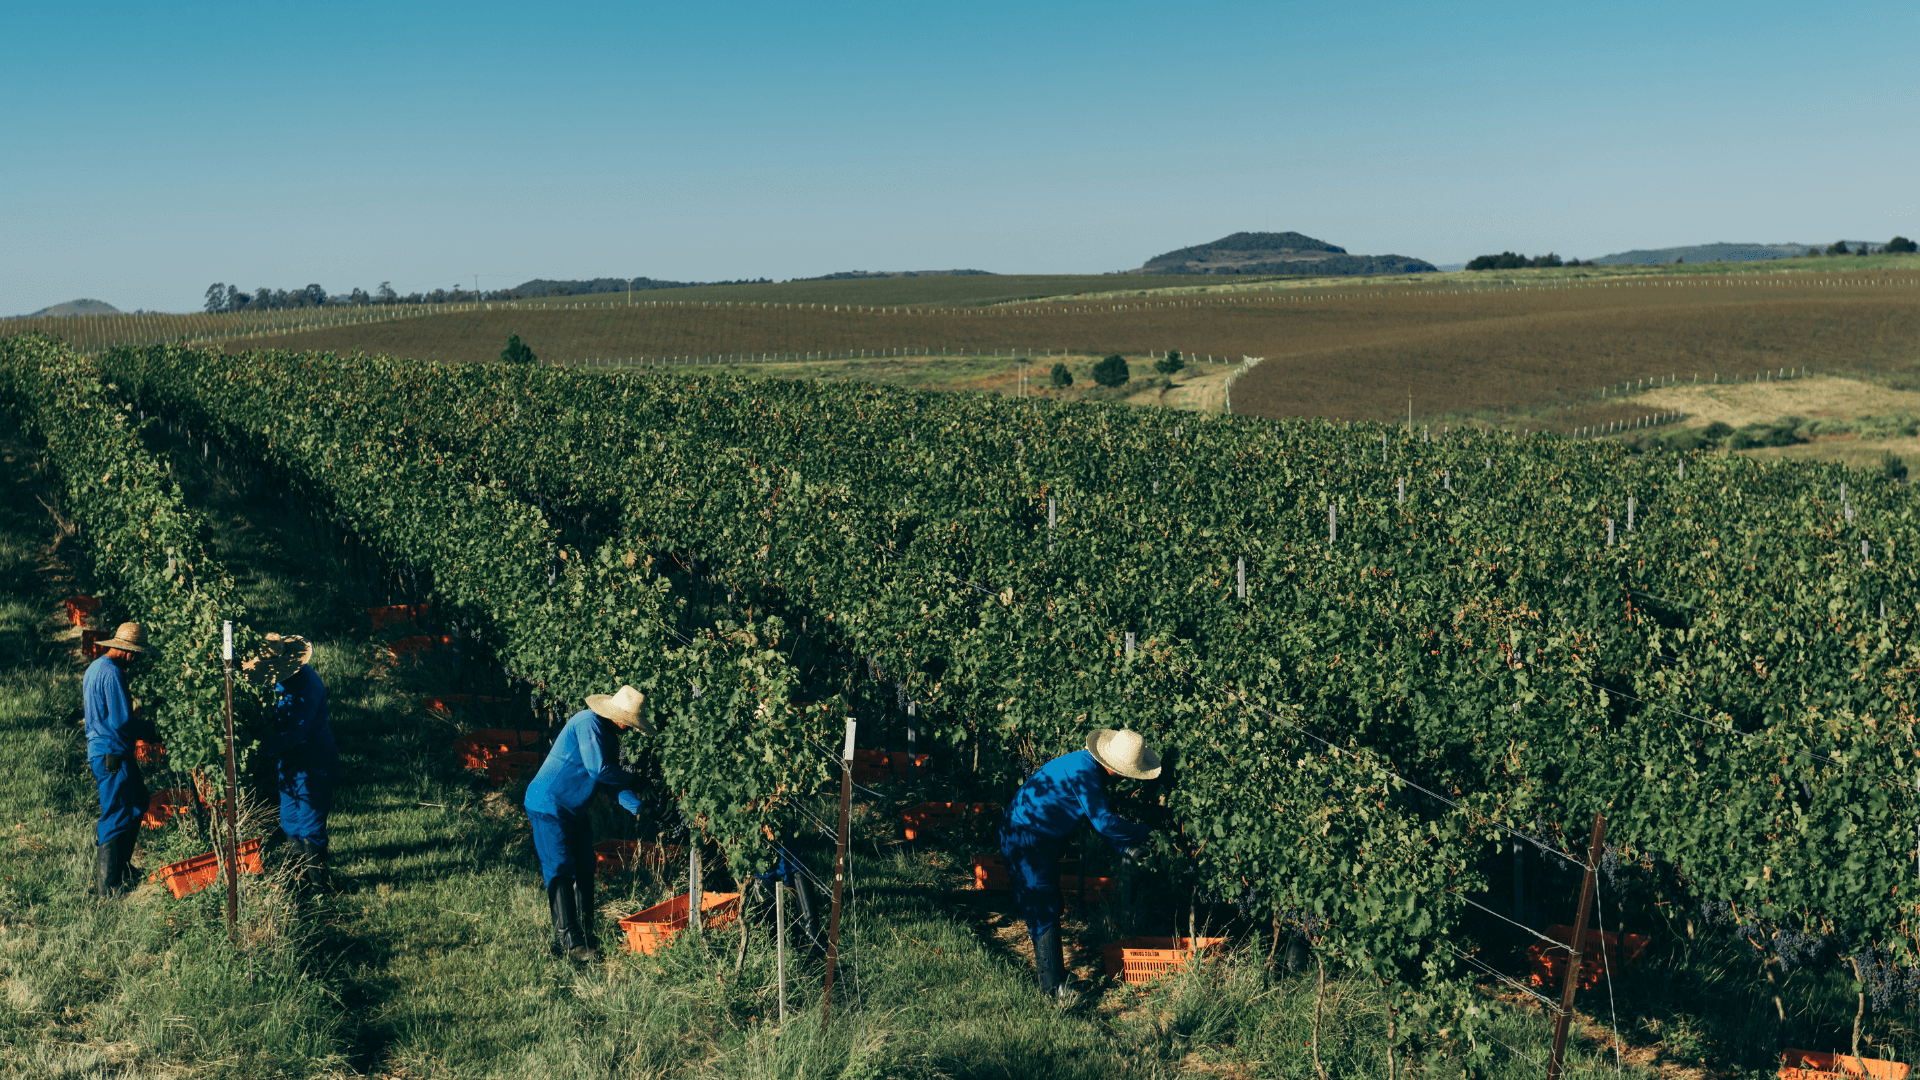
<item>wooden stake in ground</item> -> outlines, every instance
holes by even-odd
[[[784,887],[785,855],[781,852],[774,882],[776,926],[776,972],[778,1015],[780,1023],[784,1024],[786,1017],[786,987],[785,962],[786,930],[784,908]]]
[[[826,961],[827,965],[823,990],[821,1023],[823,1032],[829,1022],[832,993],[837,963],[837,947],[841,916],[850,822],[851,788],[851,765],[853,758],[857,724],[854,718],[848,717],[842,762],[843,778],[834,873],[833,891]]]
[[[1584,949],[1584,935],[1596,893],[1596,869],[1601,855],[1606,821],[1602,814],[1595,813],[1589,848],[1574,927],[1567,972],[1564,980],[1559,1012],[1555,1020],[1554,1036],[1547,1080],[1560,1080],[1565,1047]]]
[[[237,859],[238,855],[236,774],[233,749],[233,653],[231,621],[223,621],[223,665],[225,672],[225,690],[224,694],[226,799],[225,816],[227,827],[227,842],[225,855],[228,896],[226,914],[230,940],[237,944]]]

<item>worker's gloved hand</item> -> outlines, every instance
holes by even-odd
[[[1136,867],[1142,854],[1142,850],[1137,847],[1130,847],[1123,850],[1121,854],[1120,864],[1122,868],[1131,870]]]

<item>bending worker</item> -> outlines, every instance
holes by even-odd
[[[1083,819],[1125,855],[1148,839],[1147,827],[1121,819],[1108,808],[1105,789],[1107,778],[1116,775],[1150,780],[1160,775],[1161,761],[1136,732],[1098,728],[1089,735],[1086,749],[1057,757],[1036,771],[1018,790],[1002,826],[1001,845],[1015,890],[1015,898],[1032,940],[1040,989],[1046,996],[1063,998],[1069,996],[1059,924],[1064,907],[1058,865],[1065,839]]]
[[[622,729],[652,734],[652,729],[639,715],[645,696],[630,686],[622,686],[615,695],[589,695],[585,700],[588,707],[570,717],[528,788],[524,800],[549,899],[554,928],[552,954],[584,963],[599,962],[593,893],[597,862],[586,808],[599,786],[616,792],[620,806],[631,814],[640,814],[639,778],[619,765],[619,740]]]
[[[97,827],[96,891],[101,898],[121,898],[136,884],[129,871],[140,822],[150,798],[136,760],[134,743],[138,739],[157,739],[151,721],[135,717],[127,680],[128,669],[147,653],[146,635],[141,623],[122,623],[112,638],[99,644],[105,653],[88,667],[83,680],[83,713],[89,768],[95,780],[100,802],[100,815]]]
[[[274,763],[279,798],[281,830],[286,836],[296,874],[303,883],[317,888],[325,883],[329,851],[328,822],[339,755],[330,725],[327,688],[309,663],[313,654],[313,644],[298,636],[267,633],[261,656],[242,665],[251,675],[271,685],[273,728],[264,748]]]

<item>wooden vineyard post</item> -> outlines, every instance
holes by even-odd
[[[689,872],[689,890],[688,929],[696,935],[700,935],[702,928],[701,910],[702,892],[702,873],[700,847],[695,824],[689,820],[688,827]]]
[[[785,963],[786,928],[784,909],[784,894],[785,852],[779,853],[774,880],[776,928],[776,973],[778,1017],[783,1026],[786,1019],[786,986]]]
[[[1559,1012],[1555,1020],[1553,1045],[1548,1070],[1548,1080],[1560,1080],[1565,1047],[1584,950],[1584,935],[1596,893],[1596,871],[1602,851],[1606,821],[1602,814],[1595,813],[1573,934],[1570,956],[1563,985]]]
[[[223,621],[224,712],[225,730],[224,744],[226,784],[225,815],[227,827],[227,843],[225,853],[227,888],[226,917],[230,940],[237,944],[237,863],[239,843],[237,836],[237,792],[233,742],[233,662],[232,621]]]
[[[822,1002],[821,1027],[825,1031],[829,1020],[833,987],[837,964],[838,943],[849,836],[851,795],[851,772],[857,723],[854,718],[848,717],[842,763],[843,768],[842,787],[826,960],[826,969]]]

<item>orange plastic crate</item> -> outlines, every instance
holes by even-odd
[[[164,866],[149,877],[150,881],[164,883],[175,898],[182,898],[199,891],[216,881],[220,873],[219,861],[215,852],[209,852]],[[239,852],[238,868],[242,873],[263,874],[264,868],[260,853],[261,842],[258,837],[241,841]]]
[[[1193,955],[1214,956],[1224,951],[1227,939],[1223,937],[1188,938],[1156,937],[1132,937],[1107,945],[1102,950],[1105,974],[1118,978],[1130,985],[1144,985],[1163,975],[1183,969]]]
[[[1013,884],[1004,857],[998,853],[977,855],[973,858],[974,876],[974,888],[981,890],[1012,890]],[[1058,864],[1061,869],[1061,889],[1066,898],[1075,899],[1079,896],[1080,878],[1077,874],[1064,872],[1080,868],[1077,860],[1064,859]],[[1118,885],[1112,878],[1086,878],[1087,897],[1090,901],[1102,898]]]
[[[1877,1059],[1864,1059],[1845,1055],[1790,1049],[1783,1052],[1782,1065],[1777,1075],[1783,1080],[1830,1080],[1837,1077],[1865,1077],[1871,1080],[1905,1080],[1909,1072],[1908,1064]]]
[[[686,859],[685,847],[678,845],[668,845],[663,848],[659,844],[613,839],[595,843],[597,875],[609,875],[622,871],[630,871],[644,866],[659,869]]]
[[[451,644],[453,639],[447,635],[420,635],[395,640],[386,646],[394,658],[434,651],[441,646]]]
[[[447,694],[423,698],[423,705],[429,713],[445,718],[451,716],[457,706],[473,704],[496,704],[506,699],[481,695],[465,694]]]
[[[542,752],[519,751],[502,754],[491,758],[486,765],[489,785],[496,788],[502,787],[519,779],[522,775],[537,772],[546,757]]]
[[[83,657],[90,659],[97,659],[105,653],[98,644],[105,639],[104,631],[83,628],[81,632],[80,645]]]
[[[464,769],[485,769],[496,759],[512,753],[538,751],[541,746],[540,733],[529,730],[482,729],[462,735],[452,741],[452,751]]]
[[[152,794],[142,818],[142,826],[148,828],[162,828],[173,818],[189,812],[198,800],[193,792],[187,789],[165,789]]]
[[[137,762],[144,765],[155,764],[165,757],[166,752],[163,745],[158,742],[135,739],[135,757]]]
[[[912,764],[905,752],[889,752],[877,750],[855,750],[851,769],[853,781],[860,784],[871,784],[912,777]],[[922,769],[930,759],[929,753],[914,754],[914,760]]]
[[[626,948],[649,956],[668,944],[674,936],[687,927],[690,902],[688,894],[683,894],[622,919],[617,924],[626,936]],[[704,929],[718,929],[730,924],[738,917],[740,894],[703,892],[700,907]]]
[[[925,802],[903,812],[902,817],[905,826],[904,835],[907,840],[916,840],[971,817],[986,816],[1000,813],[1004,807],[995,803],[959,803]]]
[[[1576,981],[1577,989],[1591,989],[1600,984],[1609,972],[1619,972],[1636,965],[1650,944],[1650,939],[1643,935],[1606,933],[1590,927],[1586,932],[1581,965]],[[1557,989],[1563,985],[1569,954],[1562,949],[1536,942],[1528,947],[1527,952],[1531,966],[1530,981],[1533,986]],[[1573,928],[1565,925],[1554,925],[1547,928],[1545,935],[1569,947],[1573,939]]]
[[[430,604],[423,603],[415,605],[400,605],[366,608],[373,630],[379,630],[386,626],[413,622],[426,615],[430,608]]]
[[[89,616],[100,609],[101,603],[99,599],[91,596],[80,595],[66,598],[62,603],[73,626],[84,626]]]

